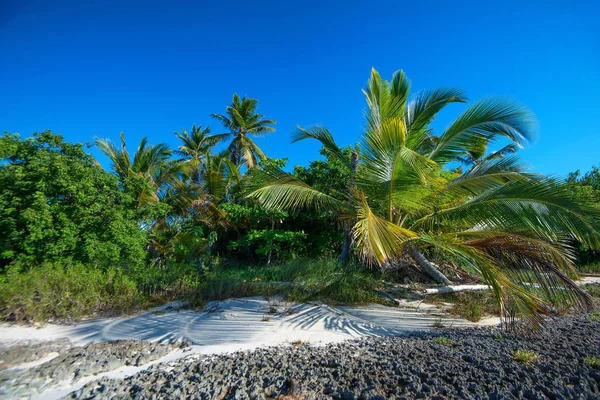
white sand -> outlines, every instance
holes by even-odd
[[[66,382],[34,397],[42,399],[53,399],[61,397],[91,381],[101,377],[122,378],[132,375],[156,363],[170,361],[194,354],[217,354],[284,344],[300,341],[320,345],[367,336],[391,336],[431,329],[433,325],[441,323],[445,326],[474,326],[500,323],[498,318],[491,318],[476,324],[465,320],[449,318],[435,306],[416,302],[405,302],[402,308],[373,305],[362,307],[334,307],[323,304],[290,304],[256,297],[229,300],[210,303],[203,312],[179,310],[164,306],[149,312],[129,317],[100,319],[82,322],[71,326],[49,324],[39,328],[0,324],[0,342],[16,342],[26,340],[45,340],[68,338],[75,346],[92,342],[125,339],[141,339],[155,341],[178,339],[190,341],[193,345],[191,351],[176,350],[161,359],[140,367],[125,367],[100,375],[86,378],[75,383]],[[269,312],[276,307],[277,313]]]
[[[166,306],[141,314],[129,317],[98,319],[67,326],[51,324],[39,328],[0,324],[0,343],[25,340],[45,340],[68,338],[73,344],[80,345],[92,342],[125,339],[141,339],[155,341],[178,339],[187,340],[198,346],[202,354],[211,354],[285,343],[299,340],[312,343],[328,343],[366,336],[386,336],[430,329],[434,323],[441,321],[445,326],[473,326],[478,325],[465,320],[449,318],[434,307],[416,302],[408,303],[402,308],[373,305],[362,307],[333,307],[323,304],[292,304],[280,302],[269,302],[262,298],[255,297],[212,302],[205,308],[210,311],[196,312],[188,310],[173,310]],[[272,306],[279,311],[275,314],[269,313]]]

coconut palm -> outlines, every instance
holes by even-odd
[[[202,126],[197,127],[194,125],[189,133],[184,128],[181,132],[173,132],[182,143],[175,151],[176,154],[182,157],[184,164],[184,168],[194,183],[199,184],[201,179],[201,167],[205,159],[209,156],[212,149],[221,141],[227,138],[230,134],[210,135],[210,127],[202,128]]]
[[[147,183],[147,187],[138,190],[138,201],[141,206],[149,202],[158,201],[160,191],[165,189],[169,183],[172,183],[180,169],[178,162],[169,161],[172,152],[166,144],[149,145],[146,137],[142,138],[132,159],[126,147],[126,142],[122,132],[120,138],[121,143],[120,147],[116,145],[109,139],[97,138],[95,142],[96,146],[113,162],[113,169],[123,182],[132,177],[140,177]]]
[[[574,256],[569,244],[575,239],[595,248],[598,244],[597,224],[600,220],[600,212],[597,206],[575,201],[568,186],[559,181],[539,175],[525,172],[516,157],[505,151],[500,154],[485,152],[490,144],[503,140],[516,148],[525,145],[535,133],[535,119],[529,110],[512,102],[498,99],[485,99],[472,104],[438,135],[432,126],[433,118],[448,104],[466,102],[466,96],[458,89],[440,89],[409,96],[410,82],[402,71],[396,72],[390,82],[384,81],[374,69],[364,93],[367,101],[366,122],[359,153],[357,148],[353,160],[346,159],[328,130],[319,126],[297,131],[293,140],[316,139],[353,172],[353,180],[343,197],[322,193],[281,171],[271,170],[263,172],[267,183],[251,192],[250,196],[259,199],[265,207],[293,210],[314,207],[335,211],[349,227],[349,236],[358,255],[368,264],[382,266],[410,259],[441,284],[450,282],[426,256],[432,248],[453,258],[458,266],[484,279],[492,288],[505,318],[522,317],[539,324],[542,315],[549,312],[547,304],[562,301],[588,306],[590,297],[567,277],[574,269]],[[450,166],[469,157],[478,160],[465,172],[451,171]]]
[[[227,107],[225,115],[217,114],[211,114],[212,117],[220,121],[228,132],[222,135],[233,138],[227,150],[232,162],[237,165],[243,164],[250,168],[255,168],[259,160],[265,157],[263,152],[249,136],[263,136],[276,130],[271,125],[277,123],[273,120],[263,119],[263,115],[256,112],[258,100],[245,97],[241,98],[234,93],[231,105]]]

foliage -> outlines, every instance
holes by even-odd
[[[588,320],[592,322],[600,322],[600,312],[595,312],[591,314],[590,314],[586,317],[587,319]]]
[[[425,271],[440,281],[449,282],[421,253],[431,248],[437,253],[448,253],[467,272],[478,275],[490,285],[505,319],[524,318],[535,324],[543,323],[542,315],[549,312],[548,303],[569,301],[573,304],[588,308],[591,304],[589,296],[570,280],[569,274],[574,272],[574,254],[569,244],[576,240],[593,248],[599,245],[597,227],[600,220],[600,209],[589,201],[574,196],[568,183],[524,171],[512,151],[526,144],[535,135],[536,123],[531,112],[518,104],[501,99],[483,99],[471,105],[443,131],[437,133],[431,124],[437,114],[448,104],[466,102],[466,96],[458,89],[442,89],[421,92],[409,99],[410,82],[402,71],[396,72],[388,83],[374,69],[364,93],[367,101],[366,126],[360,147],[355,147],[349,161],[327,128],[319,126],[297,130],[293,141],[315,139],[350,172],[350,183],[340,195],[323,192],[287,173],[274,169],[263,170],[265,184],[249,195],[266,207],[294,212],[308,208],[335,213],[341,222],[350,226],[356,254],[367,264],[382,266],[393,265],[409,257]],[[511,147],[499,152],[488,152],[489,145],[506,140]],[[530,289],[539,286],[544,295],[544,300]],[[464,169],[448,171],[456,163],[464,163]]]
[[[256,112],[259,100],[245,97],[241,98],[236,94],[233,94],[231,105],[226,108],[226,114],[211,114],[213,118],[219,120],[228,132],[216,136],[225,139],[231,137],[233,138],[227,149],[229,155],[232,162],[237,165],[243,164],[249,168],[253,168],[257,166],[259,161],[266,157],[262,151],[249,136],[262,136],[276,130],[271,125],[277,123],[273,120],[263,119],[263,115]]]
[[[265,296],[284,295],[291,301],[304,301],[319,300],[331,303],[354,304],[365,304],[383,302],[382,298],[373,291],[380,283],[378,276],[357,266],[346,270],[333,259],[297,259],[282,263],[276,263],[269,266],[227,265],[215,266],[204,273],[201,283],[189,299],[191,304],[200,305],[212,300],[220,300],[233,297],[241,297],[261,295]]]
[[[589,366],[596,369],[600,369],[600,358],[593,356],[589,356],[585,358],[585,363]]]
[[[47,261],[59,261],[70,260],[96,266],[120,265],[131,266],[143,264],[146,257],[144,247],[146,241],[145,234],[137,225],[138,217],[135,211],[135,200],[120,188],[116,178],[99,167],[91,156],[85,153],[81,145],[67,144],[60,135],[48,131],[34,134],[32,138],[22,139],[16,134],[5,134],[0,139],[0,263],[5,266],[11,262],[18,262],[25,268]]]
[[[45,263],[24,273],[18,268],[10,267],[0,278],[0,310],[3,319],[18,321],[56,321],[75,320],[82,317],[110,313],[125,313],[133,311],[142,301],[142,297],[133,280],[124,274],[121,269],[113,267],[102,270],[79,264],[61,264]]]
[[[345,192],[350,182],[350,171],[348,167],[351,157],[352,147],[347,147],[341,150],[341,156],[346,162],[341,161],[326,148],[321,149],[320,154],[326,158],[323,160],[317,160],[309,162],[309,167],[295,166],[293,176],[317,190],[335,197]]]
[[[335,304],[359,304],[380,303],[384,301],[374,290],[382,283],[374,274],[370,273],[359,266],[344,266],[331,259],[318,259],[307,262],[300,259],[294,262],[305,264],[295,279],[296,284],[287,296],[293,301],[308,301],[319,300]]]
[[[229,248],[233,250],[246,246],[252,246],[256,248],[255,253],[262,256],[267,256],[273,254],[277,256],[296,258],[301,251],[305,248],[304,240],[308,236],[303,232],[295,232],[276,229],[271,229],[255,230],[253,229],[242,239],[230,242]],[[271,259],[269,256],[269,263]]]
[[[150,145],[146,137],[142,138],[132,159],[127,149],[123,133],[120,134],[121,146],[119,147],[107,139],[97,138],[95,144],[113,163],[113,169],[126,187],[130,179],[137,179],[134,193],[140,207],[159,200],[159,194],[164,187],[173,181],[182,164],[168,160],[173,153],[166,144]],[[143,181],[146,185],[139,185]]]
[[[448,346],[452,345],[454,343],[453,340],[452,340],[447,337],[443,336],[440,336],[433,339],[431,341],[437,344]]]
[[[512,355],[513,359],[518,362],[528,364],[534,363],[538,361],[541,357],[539,354],[532,350],[520,349],[516,350],[512,353]]]
[[[600,284],[595,283],[593,284],[589,284],[583,285],[581,286],[583,290],[587,291],[591,296],[596,298],[600,298]]]
[[[577,267],[577,271],[581,273],[600,274],[600,261],[595,261],[590,263],[578,264]],[[591,257],[595,257],[593,254]],[[585,256],[586,259],[589,256]]]
[[[583,174],[579,170],[568,175],[567,183],[576,197],[582,201],[587,201],[595,203],[598,207],[600,204],[600,171],[597,166],[593,166],[591,170]],[[591,247],[586,243],[581,241],[577,241],[577,257],[580,263],[578,267],[578,271],[591,273],[600,272],[600,251]]]
[[[473,292],[463,292],[433,295],[427,299],[433,302],[440,302],[449,303],[453,305],[450,311],[452,314],[473,322],[477,322],[487,315],[500,315],[500,310],[492,292],[488,291],[475,291]]]

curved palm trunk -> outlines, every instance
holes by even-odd
[[[447,285],[451,285],[453,283],[443,274],[413,246],[408,245],[406,248],[409,255],[421,269],[437,282],[443,284]]]

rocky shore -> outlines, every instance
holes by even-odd
[[[49,360],[31,368],[13,368],[0,371],[0,398],[11,398],[28,397],[33,398],[42,391],[55,387],[62,383],[67,383],[75,382],[83,378],[114,370],[123,366],[140,366],[163,357],[175,349],[188,344],[180,342],[159,343],[137,340],[122,340],[111,342],[103,342],[95,343],[84,346],[73,346],[68,342],[62,341],[36,342],[3,349],[0,353],[3,358],[15,362],[21,358],[30,361],[42,360],[46,357],[51,356]]]
[[[373,337],[325,346],[315,347],[301,343],[224,355],[186,357],[169,363],[158,364],[125,379],[101,379],[90,383],[66,397],[73,399],[154,399],[158,398],[215,399],[374,399],[448,398],[523,399],[589,399],[600,398],[600,371],[592,360],[600,358],[600,323],[589,321],[583,317],[564,317],[548,324],[543,331],[534,335],[520,336],[489,328],[439,330],[402,337]],[[519,349],[532,357],[523,360],[516,356]]]

